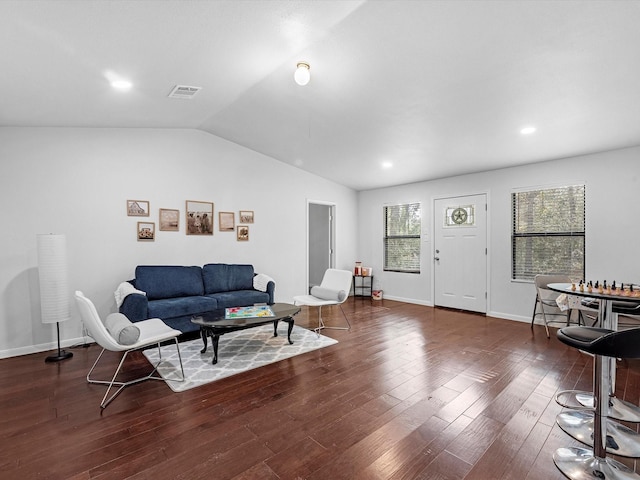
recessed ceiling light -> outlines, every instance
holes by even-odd
[[[520,133],[524,135],[528,135],[533,133],[536,131],[536,127],[532,126],[528,126],[523,128],[520,130]]]
[[[382,162],[381,166],[386,169],[391,168],[393,165],[393,163],[388,161],[384,161],[386,162]]]
[[[111,86],[115,89],[119,90],[124,91],[128,90],[132,88],[132,84],[130,81],[124,80],[115,80],[111,82]]]

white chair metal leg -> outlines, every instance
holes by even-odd
[[[322,306],[319,306],[318,314],[319,322],[318,327],[313,330],[317,333],[323,329],[346,330],[350,330],[350,324],[346,315],[343,310],[342,305],[338,305],[344,317],[347,324],[347,327],[331,326],[327,326],[324,322],[322,318],[321,310]]]
[[[126,387],[148,380],[158,380],[165,381],[164,377],[153,375],[156,373],[159,366],[163,361],[161,354],[160,342],[156,345],[159,351],[159,361],[153,367],[152,371],[147,375],[126,382],[116,381],[117,377],[122,367],[127,356],[132,350],[125,351],[119,363],[111,380],[99,380],[91,378],[91,375],[104,353],[106,349],[103,348],[87,375],[87,382],[93,384],[107,385],[107,389],[99,406],[103,409]],[[181,373],[181,378],[171,381],[176,381],[181,382],[185,380],[185,375],[177,338],[174,338],[179,360]],[[109,396],[110,391],[114,387],[119,387],[116,392]]]

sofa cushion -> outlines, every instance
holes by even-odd
[[[253,290],[241,290],[230,292],[221,292],[207,295],[207,296],[216,300],[219,308],[224,308],[242,306],[250,306],[259,303],[268,303],[270,297],[268,293],[258,291],[251,289]]]
[[[208,264],[203,266],[202,272],[205,294],[209,294],[223,292],[230,292],[240,290],[253,290],[253,282],[254,270],[253,265],[215,264]]]
[[[203,295],[204,291],[202,279],[202,269],[197,266],[138,266],[136,269],[136,288],[145,292],[149,300],[163,299],[196,295]]]
[[[190,297],[185,297],[154,300],[149,302],[148,308],[149,318],[157,317],[162,319],[189,315],[193,315],[213,310],[219,308],[216,298],[204,296],[192,296]]]

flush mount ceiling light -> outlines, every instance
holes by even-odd
[[[524,135],[528,135],[532,134],[536,131],[536,127],[532,126],[528,126],[523,128],[520,130],[520,133]]]
[[[304,62],[298,62],[296,70],[294,74],[294,79],[297,84],[301,86],[304,86],[308,84],[310,80],[310,65]]]

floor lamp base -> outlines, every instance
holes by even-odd
[[[68,352],[64,350],[62,350],[57,353],[57,355],[52,355],[45,358],[45,362],[56,362],[70,358],[73,356],[73,352]]]
[[[68,352],[64,350],[61,350],[60,337],[59,322],[56,322],[57,338],[57,344],[58,346],[57,351],[57,355],[52,355],[45,358],[45,362],[49,363],[50,362],[56,362],[70,358],[73,356],[73,352]]]

